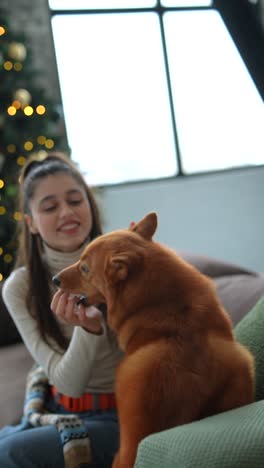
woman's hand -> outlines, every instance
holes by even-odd
[[[103,333],[102,323],[103,321],[103,317],[101,311],[94,306],[86,307],[82,304],[77,305],[79,298],[68,293],[62,290],[58,290],[53,297],[51,304],[51,309],[56,316],[59,320],[72,325],[76,326],[80,326],[92,333],[99,335]]]

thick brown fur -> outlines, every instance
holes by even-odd
[[[90,243],[77,263],[58,274],[62,288],[73,293],[87,296],[89,304],[107,303],[107,320],[110,328],[116,333],[118,341],[125,354],[116,374],[116,393],[120,427],[120,449],[113,462],[113,468],[133,468],[138,444],[147,435],[250,403],[254,400],[254,360],[249,351],[234,339],[230,319],[217,297],[212,281],[179,257],[176,253],[152,239],[157,227],[157,213],[150,213],[130,229],[116,231],[102,236]]]

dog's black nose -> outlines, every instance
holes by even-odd
[[[55,285],[59,287],[61,283],[61,282],[58,276],[56,276],[56,275],[52,277],[52,281]]]

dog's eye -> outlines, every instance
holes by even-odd
[[[87,265],[86,264],[82,264],[81,267],[81,271],[84,273],[88,273],[89,271],[89,269]]]

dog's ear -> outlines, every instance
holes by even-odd
[[[141,220],[137,223],[131,223],[129,229],[134,232],[136,232],[140,235],[147,240],[151,240],[157,228],[158,219],[157,218],[157,213],[155,212],[151,212],[148,214]]]
[[[130,253],[125,253],[113,255],[107,259],[105,267],[105,272],[107,276],[108,280],[109,280],[114,284],[119,283],[117,282],[123,281],[127,278],[129,273],[133,271],[137,267],[140,262],[140,255],[135,252],[128,252]]]

